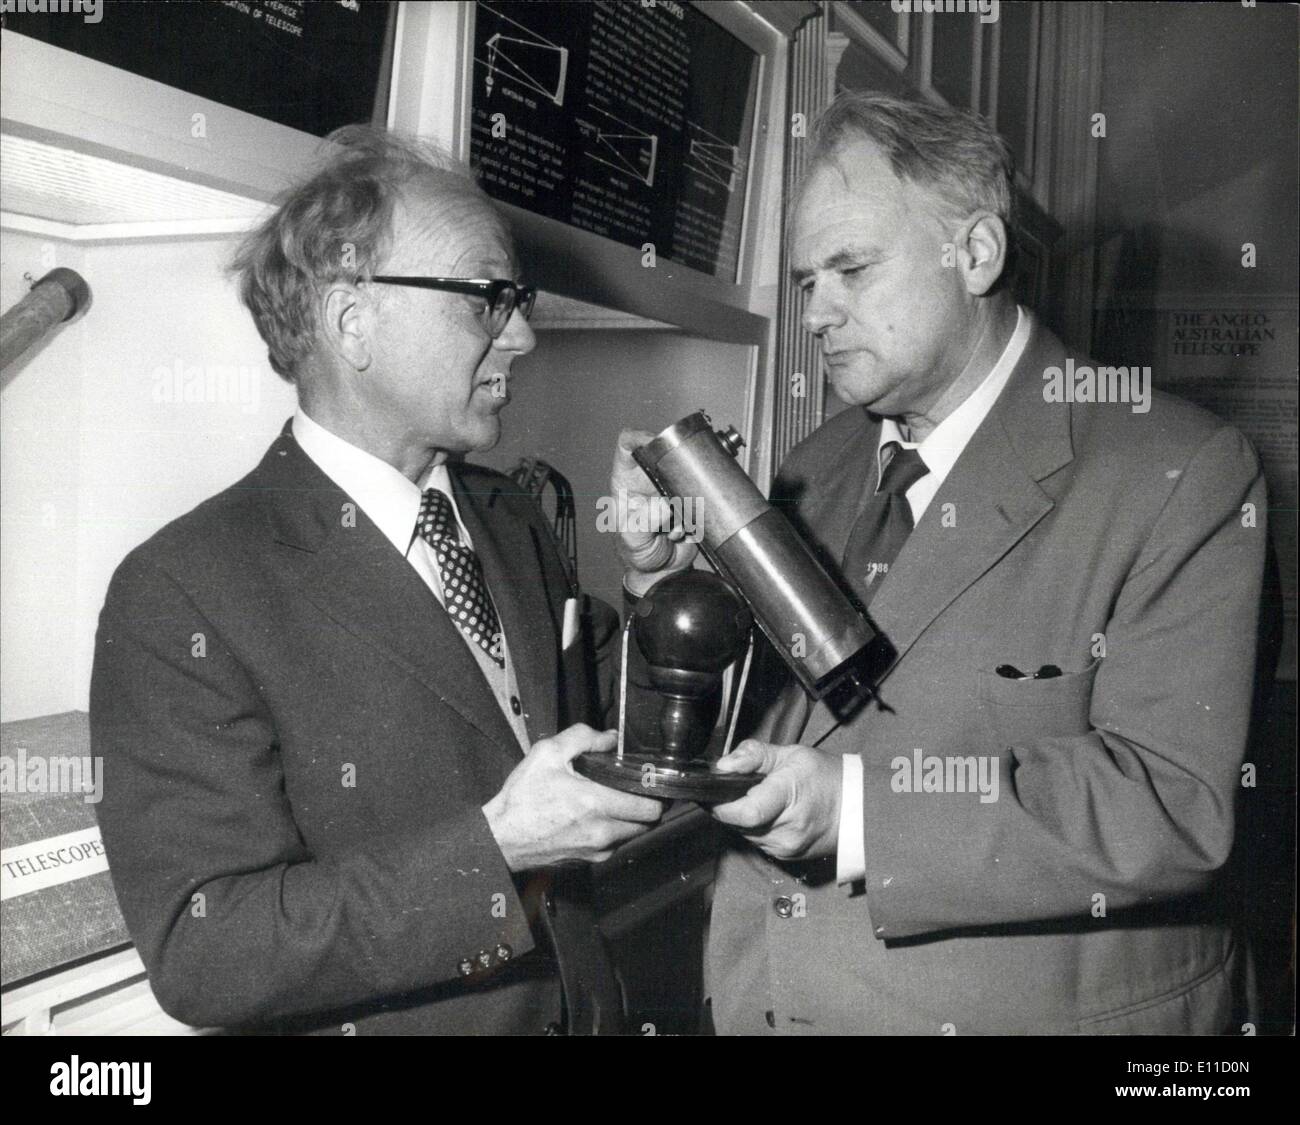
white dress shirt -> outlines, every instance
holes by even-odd
[[[904,449],[915,449],[929,470],[904,493],[916,527],[968,443],[988,414],[1022,355],[1029,336],[1029,320],[1023,308],[1018,306],[1017,324],[1003,351],[989,373],[968,397],[920,443],[907,440],[894,418],[883,418],[877,452],[879,482],[884,472],[883,450],[887,443],[895,442]],[[864,878],[866,873],[863,795],[863,768],[860,754],[845,754],[842,759],[842,799],[837,851],[837,882],[844,883]]]
[[[332,433],[310,418],[300,406],[292,419],[292,435],[309,458],[359,506],[396,550],[407,560],[441,605],[445,605],[440,569],[433,548],[415,532],[424,489],[435,488],[447,495],[454,514],[462,544],[473,550],[473,543],[461,519],[446,464],[432,466],[417,485],[389,464]],[[460,634],[490,684],[504,715],[526,753],[531,741],[524,721],[528,716],[516,710],[518,690],[508,644],[502,627],[505,667],[500,669],[477,644]]]
[[[417,536],[412,540],[425,488],[436,488],[447,496],[456,519],[462,543],[472,549],[473,545],[461,521],[446,464],[430,467],[419,484],[412,482],[394,467],[337,436],[314,421],[299,407],[293,419],[293,435],[306,454],[345,492],[357,503],[380,531],[411,564],[440,603],[444,603],[441,578],[434,551],[424,539]]]

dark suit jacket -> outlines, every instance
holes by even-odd
[[[739,842],[723,859],[713,912],[709,974],[719,1031],[915,1033],[1222,1032],[1229,1024],[1234,941],[1207,892],[1228,856],[1250,707],[1260,578],[1265,550],[1265,492],[1257,458],[1240,432],[1190,404],[1159,393],[1145,415],[1127,405],[1045,402],[1043,371],[1065,363],[1065,348],[1035,321],[1025,352],[994,407],[958,460],[876,592],[869,613],[899,654],[880,682],[880,702],[837,730],[827,709],[788,689],[768,710],[760,736],[863,755],[867,877],[858,894],[835,886],[833,863],[779,866]],[[857,514],[875,487],[879,422],[861,408],[835,416],[790,454],[773,491],[836,572]],[[973,792],[901,793],[891,784],[918,748],[927,756],[997,760],[999,800],[985,803]],[[1030,672],[1054,663],[1065,673],[1056,679],[1009,680],[994,673],[1002,663]]]
[[[527,881],[511,877],[481,810],[521,758],[521,750],[464,641],[418,575],[360,510],[346,520],[347,496],[303,453],[287,426],[255,471],[166,527],[128,555],[113,577],[99,625],[91,692],[92,751],[104,760],[104,797],[97,810],[122,911],[164,1010],[193,1025],[366,1032],[540,1032],[560,1019],[563,911],[543,874]],[[563,606],[569,591],[557,551],[534,501],[502,475],[465,465],[450,467],[459,508],[481,560],[514,658],[522,707],[534,742],[592,715],[577,652],[560,653]]]

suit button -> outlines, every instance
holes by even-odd
[[[563,1034],[563,1031],[560,1024],[553,1022],[545,1026],[544,1033],[547,1036],[559,1036]]]
[[[794,906],[793,902],[789,897],[781,896],[774,900],[773,907],[776,914],[783,919],[787,919],[792,916]]]
[[[502,962],[510,961],[512,954],[512,949],[508,944],[502,943],[496,947],[496,955],[498,960]]]
[[[767,1026],[774,1029],[776,1025],[774,1011],[772,1010],[768,1010],[764,1013]]]
[[[544,902],[546,911],[549,916],[554,917],[557,911],[555,900],[549,892],[544,895]]]
[[[477,962],[482,969],[489,969],[493,963],[492,954],[485,950],[481,950],[477,956]]]
[[[522,706],[520,701],[517,696],[510,696],[510,704],[512,711],[516,716],[522,714]]]
[[[474,964],[469,958],[464,958],[458,964],[458,970],[462,976],[466,976],[471,975],[474,970]]]

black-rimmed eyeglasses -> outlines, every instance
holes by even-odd
[[[434,277],[416,277],[377,275],[369,279],[373,282],[457,293],[479,297],[485,300],[484,325],[491,338],[496,338],[503,332],[516,309],[526,319],[531,315],[536,297],[536,289],[504,279],[477,279]]]

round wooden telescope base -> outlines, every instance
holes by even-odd
[[[585,753],[574,760],[574,766],[579,774],[608,787],[635,794],[670,799],[690,800],[704,805],[723,803],[737,799],[762,780],[762,774],[731,774],[716,772],[708,762],[671,763],[648,755],[626,753],[620,758],[613,753]]]

